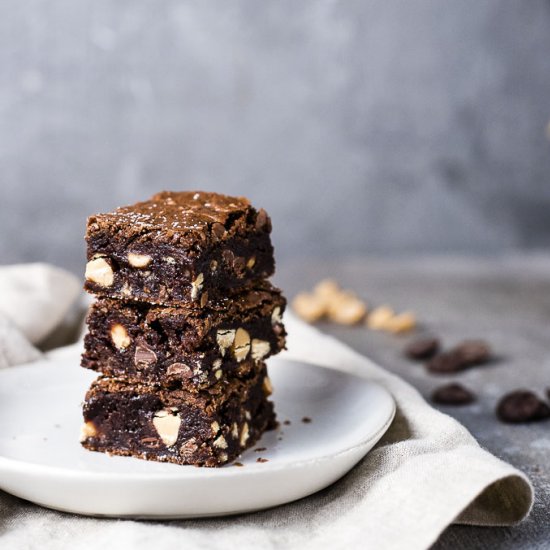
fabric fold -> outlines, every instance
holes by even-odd
[[[289,335],[286,358],[338,369],[374,380],[388,389],[396,401],[397,413],[392,425],[375,448],[347,475],[332,486],[307,498],[274,509],[234,517],[164,522],[124,521],[78,517],[40,508],[0,492],[0,538],[2,548],[19,548],[39,539],[43,550],[58,548],[71,532],[71,544],[74,549],[94,547],[104,543],[121,548],[146,549],[153,540],[160,547],[213,548],[310,548],[316,550],[353,547],[387,550],[428,548],[451,523],[486,526],[508,526],[518,523],[528,515],[534,501],[531,483],[523,473],[482,449],[465,427],[452,418],[432,408],[412,386],[330,336],[325,335],[288,314],[285,319]],[[52,331],[78,295],[71,284],[52,287],[38,284],[36,310],[26,294],[25,270],[19,270],[19,284],[10,284],[10,298],[3,301],[12,308],[18,304],[18,290],[24,293],[17,324],[0,311],[0,367],[31,361],[42,356],[52,361],[64,354],[77,355],[81,343],[42,354],[31,343],[41,334]],[[43,331],[32,328],[40,318],[51,325]],[[59,304],[53,316],[46,315],[53,300]],[[26,316],[37,316],[32,321],[27,323]],[[38,273],[31,270],[33,280]]]

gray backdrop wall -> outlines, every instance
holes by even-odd
[[[550,143],[546,129],[550,116],[550,4],[549,0],[371,1],[144,0],[0,0],[0,256],[2,263],[45,259],[80,271],[83,257],[82,237],[85,215],[144,198],[160,188],[202,188],[246,195],[272,213],[279,255],[345,255],[439,251],[497,252],[526,247],[544,247],[550,243]]]

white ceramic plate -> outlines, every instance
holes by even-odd
[[[150,462],[124,457],[112,457],[82,449],[78,441],[81,420],[80,405],[86,390],[95,375],[78,367],[79,356],[69,355],[54,360],[0,371],[0,488],[17,496],[50,508],[86,515],[153,518],[179,518],[235,514],[267,508],[302,498],[330,485],[350,470],[375,444],[388,428],[394,416],[395,406],[391,395],[380,386],[367,380],[329,369],[275,358],[270,361],[270,375],[275,389],[273,397],[280,422],[287,419],[292,422],[266,434],[254,448],[267,447],[264,452],[249,450],[240,459],[244,467],[230,465],[215,469]],[[267,458],[269,462],[257,463],[257,457]],[[312,418],[310,423],[301,422],[303,417]]]

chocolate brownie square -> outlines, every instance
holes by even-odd
[[[269,277],[274,271],[273,249],[270,238],[271,224],[269,217],[263,209],[255,210],[247,199],[203,192],[160,192],[147,201],[119,208],[109,213],[93,215],[88,220],[86,239],[87,243],[86,290],[100,296],[168,305],[183,305],[193,303],[203,306],[210,300],[223,296],[231,289],[244,287],[255,281]]]
[[[140,302],[131,303],[107,298],[98,299],[91,307],[87,319],[89,331],[85,337],[85,349],[82,359],[82,366],[112,377],[124,377],[135,382],[185,388],[189,391],[197,391],[234,376],[242,377],[247,375],[266,359],[285,347],[285,330],[280,318],[285,307],[285,300],[278,289],[263,281],[250,289],[210,302],[208,307],[167,307]]]
[[[115,455],[131,456],[149,460],[213,467],[222,465],[234,459],[246,449],[255,444],[265,431],[276,426],[272,403],[267,399],[272,389],[264,364],[261,369],[248,379],[234,379],[224,386],[224,392],[203,391],[199,393],[190,393],[180,389],[166,389],[140,384],[129,384],[126,380],[103,377],[94,382],[87,394],[83,410],[84,422],[81,433],[81,443],[87,449]]]

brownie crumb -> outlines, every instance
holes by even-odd
[[[465,340],[449,351],[437,355],[430,360],[426,365],[427,370],[433,373],[441,374],[458,372],[474,366],[485,364],[491,360],[491,351],[490,347],[485,341],[479,340]]]
[[[523,423],[542,420],[550,418],[550,407],[533,392],[526,390],[517,390],[505,395],[499,402],[496,409],[496,415],[502,422],[509,423]]]
[[[239,462],[234,462],[233,465],[237,467],[243,467],[244,465],[243,463]]]
[[[259,447],[253,450],[256,452],[262,452],[267,450],[267,448],[265,447]]]
[[[405,348],[404,353],[406,357],[412,360],[418,361],[431,359],[435,354],[439,352],[440,346],[440,341],[436,338],[430,338],[424,337],[413,340]]]
[[[264,463],[269,461],[268,459],[260,457],[258,457],[256,461],[256,462],[260,463]]]
[[[432,401],[439,404],[446,405],[453,405],[457,406],[469,404],[475,401],[476,397],[474,393],[459,383],[451,383],[437,388],[432,394]]]
[[[312,422],[312,419],[306,416],[302,418],[302,422],[307,424]]]
[[[290,420],[286,420],[282,423],[287,426],[290,425],[291,425],[291,421]]]

